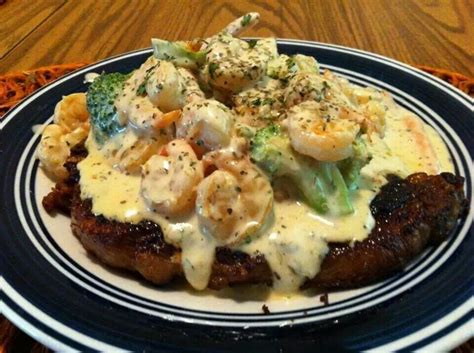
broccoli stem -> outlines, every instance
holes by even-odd
[[[354,212],[354,210],[350,198],[350,194],[344,179],[336,164],[334,163],[324,163],[324,168],[327,169],[327,172],[330,176],[331,183],[332,189],[330,193],[329,193],[335,201],[333,209],[335,209],[337,214],[349,214]]]
[[[306,167],[307,170],[297,174],[292,175],[292,178],[310,206],[319,213],[325,214],[329,211],[338,214],[351,214],[354,210],[351,201],[349,192],[342,175],[337,167],[334,163],[321,163],[310,168]]]
[[[306,167],[305,170],[300,173],[292,174],[291,177],[311,208],[315,210],[319,213],[326,213],[329,209],[327,200],[325,196],[325,186],[321,182],[317,168],[310,168]]]

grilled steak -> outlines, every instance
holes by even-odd
[[[316,277],[307,280],[304,286],[325,289],[355,288],[378,281],[400,270],[425,249],[429,246],[438,244],[447,238],[467,205],[463,192],[463,178],[446,173],[436,176],[429,176],[424,173],[416,173],[403,180],[395,176],[390,176],[389,181],[371,203],[371,210],[377,223],[368,238],[351,246],[347,244],[331,243],[330,248]],[[180,250],[165,242],[161,229],[157,224],[147,221],[136,224],[119,223],[91,213],[91,200],[81,200],[78,182],[80,176],[75,165],[87,153],[79,148],[73,154],[66,166],[70,175],[69,179],[57,185],[43,200],[43,205],[48,210],[70,211],[73,232],[80,240],[86,249],[106,264],[116,267],[137,271],[145,278],[157,284],[166,284],[174,278],[183,276]],[[217,249],[211,277],[208,286],[214,289],[240,284],[259,283],[272,284],[272,273],[263,255],[253,256],[221,247]]]

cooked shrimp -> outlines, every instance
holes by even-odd
[[[258,22],[260,18],[260,14],[255,12],[250,12],[239,18],[238,18],[225,27],[222,32],[227,33],[233,36],[237,36],[238,35],[244,30],[249,28],[253,26]]]
[[[69,147],[63,138],[67,132],[66,129],[56,124],[47,125],[43,132],[41,140],[38,146],[37,155],[42,165],[48,174],[50,174],[53,178],[61,180],[67,178],[67,171],[64,166],[66,160],[70,153]]]
[[[184,83],[184,91],[180,92],[185,96],[185,104],[189,103],[196,100],[205,99],[205,94],[201,89],[195,76],[188,70],[180,67],[178,70]]]
[[[287,107],[291,107],[305,101],[313,100],[318,102],[326,98],[329,87],[328,81],[318,73],[314,72],[301,72],[295,74],[289,81],[288,85],[285,91],[285,103]]]
[[[197,100],[186,105],[183,109],[183,113],[181,119],[176,124],[176,133],[178,138],[183,138],[190,142],[202,145],[209,150],[213,150],[227,146],[230,142],[232,129],[234,121],[234,117],[230,109],[223,104],[213,99],[208,99],[204,100]]]
[[[280,54],[275,58],[268,63],[267,70],[267,75],[272,78],[285,80],[291,78],[294,74],[299,73],[308,72],[315,73],[319,73],[319,65],[317,61],[312,56],[308,56],[300,54],[297,54],[290,57],[284,54]]]
[[[200,224],[204,231],[217,239],[219,243],[223,245],[236,244],[257,232],[265,223],[271,211],[273,202],[273,193],[271,185],[264,175],[246,158],[235,159],[231,153],[221,151],[206,156],[218,169],[203,180],[198,187],[196,203],[196,210]]]
[[[262,128],[273,122],[277,121],[285,114],[283,100],[282,89],[277,85],[272,84],[264,88],[254,88],[245,90],[238,94],[233,96],[234,109],[238,115],[238,122],[257,128]]]
[[[66,160],[70,153],[70,149],[86,139],[89,131],[89,114],[87,110],[85,95],[84,93],[77,93],[66,96],[56,105],[53,119],[55,123],[47,126],[43,132],[39,146],[38,144],[37,156],[46,172],[56,179],[60,180],[67,177],[67,172],[64,166]]]
[[[131,127],[138,133],[148,135],[156,135],[160,130],[169,126],[180,117],[180,109],[187,103],[195,99],[203,98],[204,94],[200,89],[194,76],[185,69],[177,68],[170,62],[159,60],[152,56],[137,70],[135,70],[124,86],[123,93],[117,98],[115,105],[119,114],[120,121],[124,124],[128,122]]]
[[[336,161],[344,159],[351,156],[353,152],[352,145],[360,129],[359,124],[350,119],[350,113],[344,108],[335,108],[325,104],[321,104],[314,101],[307,101],[296,106],[290,109],[288,116],[287,127],[292,147],[298,152],[320,161]]]
[[[176,110],[166,113],[163,112],[152,104],[150,100],[146,97],[136,97],[130,104],[127,110],[129,125],[139,133],[148,134],[154,134],[158,133],[160,129],[166,128],[179,119],[181,115],[181,110]]]
[[[204,94],[201,90],[194,76],[187,70],[183,68],[176,68],[173,63],[166,61],[157,61],[156,66],[150,69],[146,83],[146,91],[151,102],[157,107],[164,112],[169,112],[175,110],[180,109],[193,98],[204,98]]]
[[[55,107],[53,121],[58,125],[64,128],[66,132],[64,137],[67,144],[71,148],[82,142],[87,138],[90,127],[89,120],[89,113],[87,109],[86,98],[85,93],[76,93],[64,97]]]
[[[244,30],[259,22],[260,14],[251,12],[235,20],[216,35],[208,38],[199,49],[207,51],[206,60],[206,64],[201,71],[202,79],[215,89],[233,93],[237,93],[259,81],[265,74],[268,61],[278,56],[275,39],[271,38],[267,38],[255,41],[251,44],[245,41],[235,37]]]
[[[76,93],[64,97],[56,106],[54,112],[54,123],[55,123],[65,128],[69,131],[73,131],[77,128],[82,127],[89,124],[89,114],[87,108],[86,101],[86,97],[84,93]]]
[[[268,61],[277,56],[276,41],[272,38],[267,38],[259,40],[251,47],[248,42],[233,37],[225,33],[221,33],[211,39],[207,48],[206,64],[201,71],[202,78],[213,88],[226,92],[237,93],[259,81],[265,74]]]
[[[370,87],[365,88],[349,84],[347,79],[335,76],[330,70],[325,70],[323,77],[331,82],[326,93],[326,99],[331,102],[350,108],[345,111],[350,112],[350,118],[357,122],[361,127],[361,131],[367,134],[370,140],[372,133],[376,133],[383,138],[385,125],[386,112],[389,106],[393,106],[394,102],[392,97],[386,92],[380,91]]]
[[[127,130],[123,133],[107,140],[100,149],[103,155],[107,158],[111,165],[123,172],[131,174],[139,174],[141,170],[141,166],[153,155],[157,153],[165,145],[174,138],[174,132],[172,128],[164,128],[158,135],[150,136],[144,136],[135,134],[133,130]]]
[[[145,79],[147,75],[158,63],[158,60],[152,56],[151,56],[141,65],[139,69],[135,70],[124,84],[123,91],[117,97],[114,103],[116,109],[118,114],[118,119],[122,125],[126,125],[128,121],[128,111],[132,101],[138,96],[142,96],[146,92],[144,84],[147,84]]]
[[[143,166],[142,170],[141,193],[144,199],[152,210],[158,213],[169,216],[173,216],[181,214],[191,209],[196,197],[196,188],[203,178],[203,169],[202,162],[197,159],[196,155],[190,145],[185,140],[174,140],[166,145],[167,156],[155,155],[150,158]]]

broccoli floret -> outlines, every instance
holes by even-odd
[[[368,152],[365,142],[359,137],[353,144],[353,156],[338,162],[337,163],[339,169],[349,190],[355,190],[359,184],[360,176],[360,172],[362,168],[370,161],[371,157]]]
[[[347,214],[353,212],[353,208],[350,199],[349,192],[343,177],[335,163],[318,162],[308,157],[299,154],[292,149],[289,138],[283,133],[280,126],[276,125],[272,125],[257,131],[251,142],[251,157],[254,162],[268,174],[272,177],[287,177],[292,180],[306,200],[309,205],[319,213],[325,213],[329,211],[338,214]]]
[[[157,59],[169,61],[180,67],[196,70],[205,63],[206,55],[206,51],[194,51],[190,50],[184,42],[173,42],[155,38],[151,40],[154,51],[154,55]]]
[[[87,107],[91,117],[90,120],[96,141],[101,144],[110,137],[120,132],[125,128],[118,120],[117,112],[114,103],[115,99],[122,90],[125,82],[129,77],[129,75],[120,73],[101,74],[94,80],[87,91]]]

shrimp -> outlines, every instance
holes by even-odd
[[[239,116],[238,121],[241,123],[257,128],[262,128],[273,122],[278,121],[285,113],[284,105],[282,103],[283,99],[282,90],[279,86],[271,82],[268,87],[262,88],[254,88],[243,91],[237,95],[233,96],[234,109]],[[274,82],[278,80],[270,80]]]
[[[189,101],[196,98],[204,98],[204,94],[201,90],[194,76],[187,70],[183,68],[176,68],[171,62],[165,61],[158,61],[155,67],[149,71],[149,75],[146,81],[146,90],[148,97],[153,104],[164,112],[180,109]]]
[[[64,97],[55,107],[53,119],[54,123],[64,128],[66,132],[65,137],[64,137],[67,144],[71,148],[82,142],[87,138],[90,128],[89,117],[89,113],[87,109],[86,97],[84,93],[76,93]]]
[[[318,102],[326,98],[326,96],[330,87],[327,80],[316,72],[301,72],[296,74],[290,79],[286,89],[284,99],[287,107],[291,107],[308,100],[313,100]]]
[[[204,98],[204,94],[200,89],[194,76],[185,69],[177,68],[170,62],[159,60],[152,56],[137,70],[135,70],[124,86],[123,93],[117,98],[115,105],[119,114],[119,120],[124,124],[128,121],[129,125],[139,134],[150,135],[156,135],[160,130],[173,124],[181,116],[181,108],[187,103],[195,99]]]
[[[123,172],[131,174],[139,174],[141,170],[141,166],[152,156],[157,153],[162,147],[174,138],[174,132],[172,128],[161,129],[161,133],[155,136],[142,136],[135,134],[133,130],[127,130],[121,134],[106,141],[101,148],[101,152],[110,162],[113,166]]]
[[[376,133],[382,138],[384,134],[386,113],[389,106],[393,106],[394,102],[392,97],[387,92],[379,91],[374,88],[363,88],[349,83],[347,79],[336,77],[330,70],[325,70],[323,77],[332,83],[326,93],[326,99],[333,102],[351,108],[346,110],[346,112],[351,112],[350,118],[358,122],[361,127],[361,131],[367,134],[370,141],[372,133]]]
[[[127,112],[130,126],[135,129],[138,133],[151,135],[159,133],[160,129],[166,128],[179,119],[181,115],[181,110],[176,110],[166,113],[164,113],[159,109],[153,105],[147,97],[137,97],[131,102]]]
[[[262,228],[271,212],[273,203],[273,193],[271,185],[265,176],[245,157],[237,159],[228,151],[221,150],[206,155],[207,162],[214,164],[218,169],[204,179],[198,186],[196,205],[196,210],[200,224],[204,232],[212,236],[222,245],[229,245],[239,243]]]
[[[205,98],[205,94],[201,89],[195,76],[188,70],[184,68],[179,67],[178,70],[184,83],[184,90],[180,92],[185,96],[185,101],[184,99],[185,104],[198,100]]]
[[[306,71],[298,72],[290,78],[290,79],[284,95],[285,105],[289,108],[303,102],[312,100],[318,102],[325,101],[340,106],[349,108],[356,111],[356,106],[345,93],[344,85],[337,81],[329,70],[326,70],[322,76],[316,72],[308,72]]]
[[[275,79],[286,80],[291,78],[294,74],[299,73],[307,72],[314,73],[319,73],[319,64],[313,57],[300,54],[296,54],[290,57],[284,54],[280,54],[275,58],[268,63],[267,70],[267,75]]]
[[[89,125],[89,114],[87,109],[86,98],[84,93],[77,93],[66,96],[64,96],[60,102],[56,106],[54,112],[54,123],[55,123],[65,128],[69,131],[73,131],[78,128],[83,128],[84,125]]]
[[[272,38],[267,38],[256,41],[254,45],[250,46],[248,42],[233,37],[226,33],[221,33],[211,39],[207,47],[206,64],[201,71],[201,75],[204,81],[208,83],[211,87],[224,92],[237,93],[254,84],[259,81],[265,74],[268,61],[277,56],[276,41]]]
[[[186,141],[177,139],[172,141],[166,145],[165,150],[168,156],[154,155],[142,166],[141,194],[151,209],[156,212],[168,216],[175,216],[190,210],[194,203],[196,196],[196,188],[203,178],[203,166],[201,161],[199,161],[190,145]]]
[[[87,137],[90,129],[89,122],[89,113],[87,112],[85,93],[76,93],[64,97],[56,106],[54,112],[54,123],[45,127],[37,152],[37,156],[46,172],[51,175],[54,179],[61,180],[65,179],[68,175],[64,165],[70,153],[71,148],[84,141]]]
[[[223,104],[213,99],[205,99],[192,102],[186,105],[183,109],[183,113],[181,119],[176,124],[176,134],[178,138],[183,138],[190,142],[203,146],[208,150],[214,150],[228,145],[230,141],[232,129],[234,121],[234,117],[230,109]]]
[[[37,155],[42,165],[46,171],[48,173],[55,179],[62,180],[68,177],[67,171],[64,165],[70,153],[69,147],[64,139],[67,132],[66,129],[56,124],[47,125],[43,132],[41,140],[38,146]]]
[[[123,124],[129,123],[125,138],[118,145],[112,140],[109,147],[108,157],[120,170],[132,173],[139,172],[142,164],[146,162],[163,144],[169,142],[174,134],[174,123],[181,117],[181,108],[186,104],[194,100],[204,99],[204,94],[200,89],[195,77],[187,70],[182,68],[177,68],[170,62],[158,60],[151,56],[139,69],[135,71],[125,84],[124,91],[118,98],[115,104]]]
[[[337,161],[350,157],[353,152],[352,145],[360,129],[359,124],[351,119],[351,112],[342,107],[336,107],[322,103],[318,103],[314,101],[306,101],[290,109],[288,113],[287,127],[292,147],[301,154],[307,155],[319,161]]]
[[[260,14],[255,12],[250,12],[238,18],[225,27],[222,32],[230,34],[232,36],[236,36],[240,34],[244,30],[250,28],[256,24],[257,24],[260,19]]]

